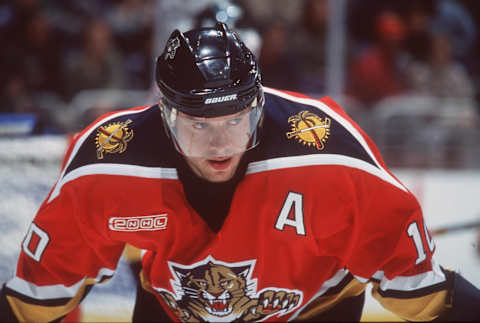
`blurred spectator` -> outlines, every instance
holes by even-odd
[[[107,11],[111,8],[113,2],[118,2],[118,0],[84,0],[80,1],[61,1],[66,2],[62,6],[76,15],[80,15],[84,19],[104,16]]]
[[[411,90],[416,94],[439,98],[441,103],[437,104],[436,114],[444,119],[443,125],[459,126],[463,129],[477,126],[478,118],[475,103],[475,94],[473,82],[463,65],[453,57],[452,41],[449,34],[439,31],[435,31],[431,33],[429,41],[430,49],[428,58],[425,62],[416,60],[411,63],[407,69],[407,76]]]
[[[112,27],[113,34],[119,49],[124,57],[125,61],[124,69],[128,79],[128,85],[130,88],[145,89],[150,86],[152,65],[153,61],[152,56],[152,40],[153,34],[154,12],[153,1],[149,0],[122,0],[115,5],[106,16],[106,20]]]
[[[65,69],[65,76],[67,88],[67,93],[70,98],[80,91],[86,89],[109,88],[124,88],[126,85],[125,75],[123,71],[123,58],[119,51],[117,50],[113,41],[111,28],[101,19],[93,19],[87,26],[84,35],[84,40],[83,47],[78,50],[67,58]]]
[[[297,80],[298,72],[296,62],[298,58],[290,51],[288,30],[286,24],[280,21],[276,21],[271,23],[266,24],[261,33],[262,43],[259,58],[259,63],[262,74],[262,81],[264,85],[275,88],[282,89],[294,90],[298,84]]]
[[[367,108],[371,108],[377,102],[385,97],[402,93],[407,90],[403,72],[405,57],[404,52],[401,47],[405,38],[405,25],[398,15],[390,11],[383,11],[376,19],[375,29],[377,37],[375,42],[352,58],[348,79],[347,89],[347,93],[360,102]]]
[[[27,114],[34,120],[32,133],[43,133],[56,131],[54,126],[49,125],[49,119],[50,109],[55,109],[60,106],[61,102],[58,94],[62,92],[63,86],[61,75],[62,46],[56,30],[41,7],[39,1],[19,0],[1,8],[8,13],[1,28],[8,32],[2,35],[2,39],[6,45],[2,50],[0,68],[2,72],[0,94],[0,112],[4,113]]]
[[[0,97],[0,113],[28,113],[33,112],[33,108],[34,106],[32,97],[27,88],[25,79],[19,74],[13,74],[9,76],[3,84],[3,88]]]
[[[467,57],[474,44],[476,37],[476,25],[471,14],[456,0],[438,0],[435,2],[436,8],[433,24],[433,29],[442,31],[450,34],[453,43],[452,50],[453,56],[457,59],[464,61]]]
[[[39,2],[36,0],[15,0],[13,1],[0,1],[0,11],[1,17],[0,22],[0,26],[2,33],[0,33],[0,39],[2,42],[9,41],[7,43],[16,47],[18,41],[22,41],[22,38],[25,34],[26,22],[30,20],[32,16],[38,12],[40,8]]]
[[[58,35],[45,15],[36,4],[38,2],[25,0],[18,0],[9,6],[2,6],[5,16],[4,25],[2,25],[2,43],[6,45],[2,50],[0,67],[2,71],[1,82],[5,86],[11,79],[17,84],[20,79],[27,92],[61,92],[63,83],[61,79],[60,63],[62,56],[62,49],[59,42]]]
[[[433,18],[434,8],[434,0],[425,0],[421,1],[406,1],[401,11],[403,17],[406,25],[406,30],[405,49],[414,60],[426,61],[430,53],[429,39],[431,31],[431,26]]]
[[[22,68],[25,73],[27,85],[29,89],[35,92],[61,92],[63,84],[61,77],[61,72],[62,48],[57,36],[50,23],[42,12],[38,11],[26,23],[25,35],[21,37],[23,41],[19,44],[18,53],[18,57],[22,57]]]
[[[277,19],[284,21],[289,25],[297,24],[298,16],[301,12],[303,5],[306,0],[295,1],[289,0],[260,0],[262,1],[254,0],[232,0],[246,9],[250,18],[262,24],[263,22],[270,21]]]
[[[239,23],[245,18],[245,9],[239,6],[239,4],[235,3],[230,0],[215,0],[210,4],[209,4],[194,17],[194,27],[209,27],[215,25],[216,22],[221,22],[226,24],[234,28],[238,27]]]
[[[376,24],[377,24],[376,20],[380,13],[386,11],[399,12],[404,7],[406,3],[424,1],[422,0],[409,1],[387,0],[348,0],[348,8],[347,19],[349,36],[353,42],[360,50],[377,40]]]
[[[470,52],[470,54],[465,64],[473,80],[475,85],[476,95],[476,99],[479,104],[477,104],[477,111],[480,116],[480,60],[477,58],[480,57],[480,38],[477,30],[477,36],[475,40],[474,45]],[[464,7],[471,15],[477,27],[480,25],[480,7],[477,1],[467,0],[461,0],[461,2]]]
[[[449,35],[443,32],[432,32],[427,42],[429,45],[429,53],[426,62],[417,60],[411,63],[407,70],[408,79],[410,88],[417,93],[442,97],[473,98],[474,94],[474,88],[471,80],[467,72],[462,64],[455,60],[453,55],[452,40]]]
[[[63,37],[62,44],[66,53],[69,53],[81,46],[83,33],[89,22],[94,18],[103,19],[106,13],[111,10],[110,0],[84,0],[82,1],[41,1],[45,5],[42,9],[49,17],[55,27],[59,30]]]
[[[193,18],[193,25],[195,28],[204,27],[211,27],[217,22],[226,23],[232,29],[239,34],[240,38],[244,41],[247,46],[258,59],[260,55],[261,41],[261,36],[258,30],[258,26],[252,18],[252,14],[249,11],[250,8],[246,5],[246,1],[219,0],[215,0],[196,13]]]
[[[298,75],[298,85],[290,84],[290,88],[312,94],[318,94],[324,92],[326,79],[326,36],[328,20],[328,5],[330,0],[304,0],[299,22],[294,27],[291,39],[287,42],[287,46],[291,47],[299,66]]]
[[[154,12],[153,4],[152,0],[121,0],[112,8],[110,13],[107,13],[107,19],[112,25],[113,31],[124,34],[137,34],[146,29],[150,29],[153,22]]]

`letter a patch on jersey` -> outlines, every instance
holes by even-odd
[[[275,228],[283,232],[285,226],[290,226],[294,227],[298,235],[306,235],[304,223],[303,206],[303,195],[298,193],[293,192],[289,192],[285,200],[275,225]],[[290,216],[292,213],[293,217]]]

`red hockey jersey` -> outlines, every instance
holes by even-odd
[[[158,106],[143,107],[113,113],[100,118],[77,136],[68,151],[60,177],[36,215],[24,240],[16,274],[6,285],[7,298],[14,313],[21,320],[52,320],[65,314],[78,304],[90,285],[104,281],[113,275],[126,243],[143,250],[142,285],[155,295],[172,319],[187,321],[280,320],[309,319],[327,310],[343,299],[361,294],[369,281],[374,284],[373,295],[385,307],[407,320],[431,320],[445,309],[447,290],[444,272],[432,259],[434,246],[423,221],[421,208],[412,193],[388,171],[372,141],[330,98],[315,100],[295,94],[266,88],[262,140],[233,196],[229,212],[219,232],[213,232],[187,202],[176,168],[173,147],[163,128]]]

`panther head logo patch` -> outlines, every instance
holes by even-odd
[[[126,150],[128,142],[132,139],[134,134],[132,129],[131,131],[127,126],[133,121],[130,119],[124,122],[116,122],[108,124],[109,125],[99,127],[97,130],[96,140],[97,156],[98,159],[103,159],[103,153],[122,153]]]
[[[286,133],[287,139],[296,138],[302,144],[315,147],[319,150],[325,149],[325,144],[330,134],[331,119],[327,117],[322,118],[311,112],[307,111],[302,111],[296,115],[289,117],[288,120],[291,126],[291,131]]]
[[[202,261],[189,266],[169,262],[169,268],[174,278],[171,282],[174,293],[164,289],[153,288],[158,292],[165,302],[182,321],[249,321],[263,319],[275,315],[282,315],[290,312],[301,304],[303,295],[302,291],[270,287],[257,292],[257,280],[251,277],[256,260],[233,263],[229,263],[218,261],[209,256]]]

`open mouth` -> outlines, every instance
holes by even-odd
[[[213,314],[219,316],[224,316],[230,314],[232,311],[232,307],[230,307],[228,301],[224,300],[209,300],[209,302],[208,306],[206,306],[207,311],[211,314]]]
[[[216,159],[212,159],[208,160],[209,164],[215,169],[218,170],[222,170],[227,169],[231,162],[231,158],[218,158]]]

